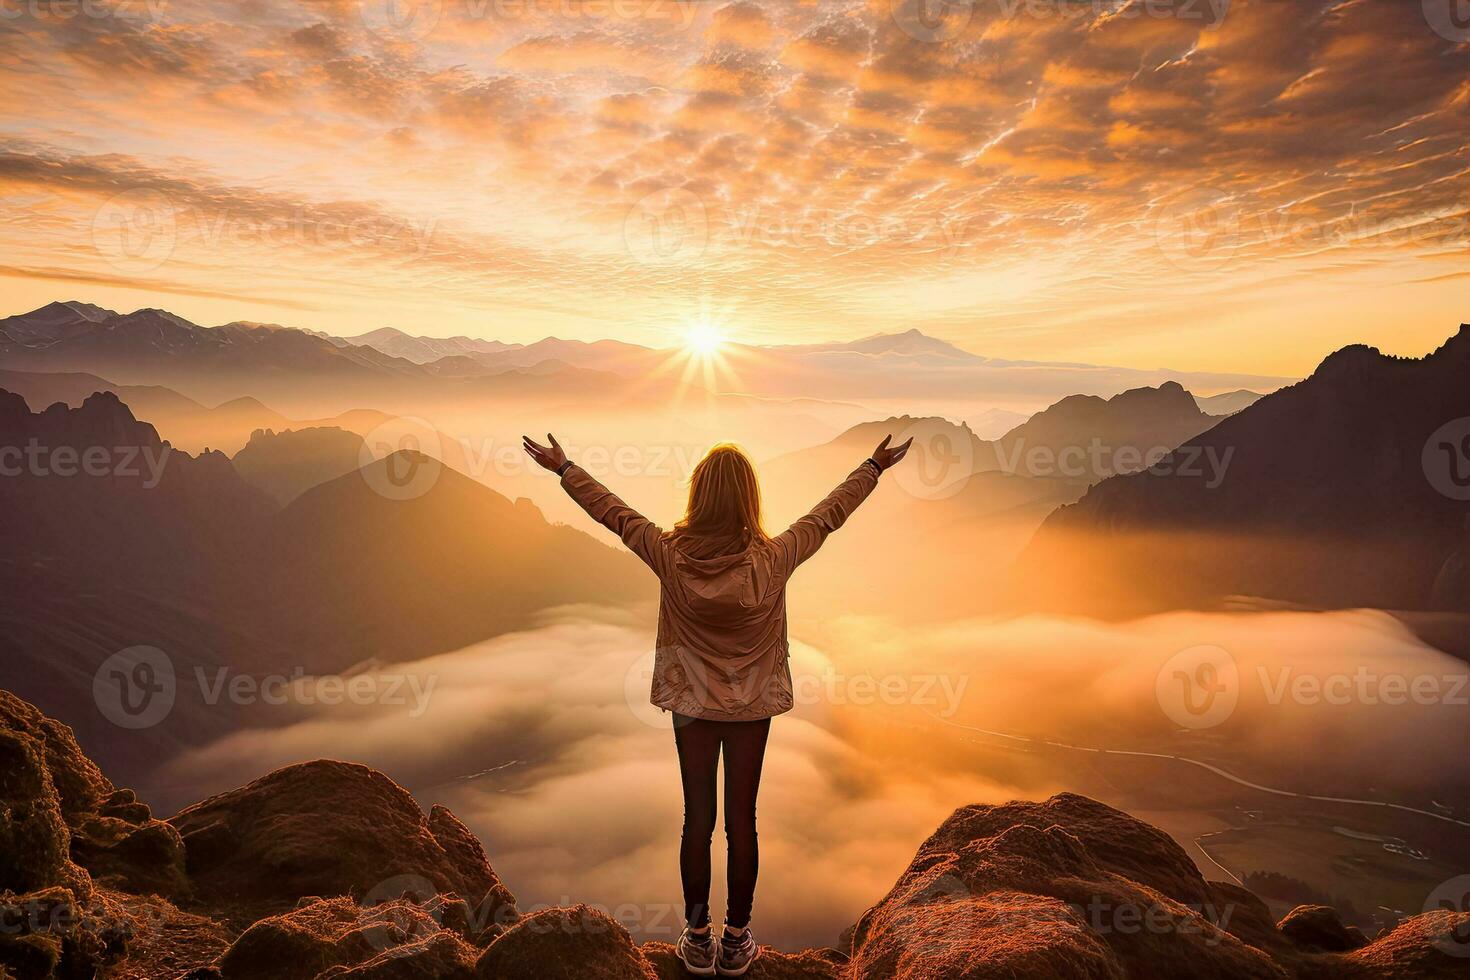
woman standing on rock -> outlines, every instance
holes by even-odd
[[[700,975],[742,976],[760,953],[748,929],[757,875],[756,801],[770,718],[793,707],[784,591],[791,576],[873,491],[882,472],[903,458],[913,439],[890,448],[890,436],[811,512],[780,534],[769,538],[762,528],[759,484],[749,458],[734,445],[715,446],[693,469],[685,517],[667,533],[633,510],[567,457],[556,439],[548,433],[549,447],[524,437],[524,448],[539,465],[558,474],[568,495],[594,519],[615,533],[660,578],[661,596],[651,701],[672,713],[685,803],[680,862],[687,925],[675,948],[690,972]],[[716,950],[710,926],[711,841],[715,825],[717,765],[723,748],[729,896],[724,929]]]

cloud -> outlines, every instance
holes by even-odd
[[[262,296],[207,289],[192,289],[169,280],[132,277],[55,268],[19,267],[0,264],[0,276],[107,287],[118,287],[161,294],[194,296],[238,302],[259,302]],[[280,307],[299,310],[315,310],[315,306],[287,297],[265,297],[266,301]]]
[[[1470,97],[1470,46],[1449,43],[1419,17],[1385,3],[1237,0],[1216,24],[1210,4],[977,4],[939,24],[925,22],[918,7],[886,2],[673,4],[443,5],[440,20],[409,31],[378,24],[355,4],[256,2],[247,23],[218,0],[181,0],[143,18],[22,17],[0,41],[0,71],[49,99],[12,103],[0,126],[75,158],[124,152],[155,172],[298,198],[357,199],[390,213],[439,213],[484,238],[515,238],[533,267],[564,265],[567,242],[597,259],[594,277],[548,275],[536,291],[560,294],[588,330],[614,290],[638,331],[671,330],[689,289],[714,288],[756,333],[830,333],[838,322],[868,331],[917,325],[960,337],[1030,311],[984,299],[995,271],[1038,284],[1056,318],[1026,333],[993,333],[1011,356],[1041,356],[1049,347],[1196,345],[1238,332],[1241,319],[1202,314],[1186,298],[1206,290],[1237,293],[1270,266],[1288,262],[1303,281],[1340,281],[1341,266],[1323,261],[1323,237],[1341,221],[1395,228],[1441,220],[1465,199],[1470,170],[1461,118]],[[650,278],[627,248],[625,220],[647,186],[688,186],[723,228],[755,210],[791,224],[819,213],[891,221],[896,226],[962,220],[969,233],[961,248],[934,251],[903,234],[856,251],[831,234],[814,235],[799,249],[728,235]],[[1361,233],[1342,246],[1378,263],[1398,297],[1427,296],[1413,263],[1429,249],[1464,245],[1464,224],[1429,242]],[[1245,225],[1228,243],[1229,262],[1176,237],[1170,224],[1180,203],[1225,210]],[[957,282],[968,299],[943,317],[916,318],[906,296],[915,280]],[[65,244],[28,232],[36,266],[73,261]],[[1122,287],[1107,294],[1074,287],[1073,263]],[[1169,332],[1181,316],[1200,321],[1198,339]],[[300,264],[283,262],[274,272],[285,287]],[[1281,226],[1309,225],[1319,237],[1280,234]],[[349,287],[364,300],[377,296],[367,278]],[[1271,307],[1257,300],[1251,316],[1266,319]],[[854,301],[865,285],[886,296]]]
[[[906,626],[858,617],[808,624],[820,641],[793,644],[798,708],[774,721],[760,796],[762,866],[758,913],[763,939],[790,946],[829,942],[888,888],[925,837],[956,807],[1075,789],[1124,803],[1149,786],[1190,773],[1183,763],[1161,759],[1142,769],[1086,751],[1050,749],[1024,738],[1199,758],[1256,782],[1302,792],[1416,801],[1426,786],[1453,793],[1463,735],[1462,706],[1280,699],[1271,692],[1338,678],[1369,677],[1371,691],[1388,691],[1382,679],[1464,677],[1465,665],[1425,647],[1390,619],[1377,613],[1179,614],[1120,624],[1044,619]],[[526,905],[586,900],[617,910],[643,938],[665,938],[678,921],[677,844],[681,804],[669,718],[647,703],[649,627],[627,612],[576,607],[548,614],[538,627],[411,664],[381,666],[363,676],[414,680],[402,689],[429,692],[424,703],[294,704],[214,743],[191,748],[162,766],[143,796],[204,797],[284,764],[327,756],[372,764],[411,788],[422,803],[446,803],[480,834],[497,869]],[[1238,706],[1216,728],[1186,732],[1161,709],[1158,677],[1174,655],[1204,645],[1226,650],[1238,672]],[[1214,791],[1258,799],[1228,780],[1213,778]],[[1185,811],[1204,802],[1181,797],[1170,804]]]

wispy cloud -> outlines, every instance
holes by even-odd
[[[1279,298],[1262,295],[1246,317],[1218,318],[1192,301],[1202,290],[1246,288],[1270,267],[1330,282],[1352,282],[1323,255],[1341,249],[1374,260],[1376,287],[1447,320],[1451,304],[1413,268],[1429,247],[1463,247],[1470,154],[1460,120],[1470,96],[1470,46],[1438,33],[1419,11],[1366,0],[1155,4],[958,3],[938,22],[909,0],[825,3],[540,4],[454,0],[417,5],[415,18],[377,0],[303,5],[264,0],[247,17],[215,0],[119,1],[96,16],[65,18],[33,4],[0,41],[0,78],[47,98],[8,101],[0,132],[49,147],[55,160],[21,173],[12,161],[0,195],[30,217],[19,244],[35,266],[101,267],[83,243],[103,191],[167,184],[189,196],[229,190],[225,203],[253,214],[292,200],[437,226],[443,240],[411,268],[394,249],[360,248],[348,263],[321,242],[282,252],[273,266],[230,245],[209,259],[182,251],[154,279],[180,278],[188,295],[240,293],[241,268],[287,297],[303,267],[329,267],[330,283],[299,283],[328,322],[385,304],[409,317],[448,313],[456,323],[494,311],[507,338],[606,333],[600,311],[615,305],[633,337],[677,326],[701,300],[730,308],[753,339],[920,326],[1011,356],[1192,349],[1261,337]],[[985,325],[1059,308],[1067,314],[1034,326],[1027,341]],[[130,162],[101,172],[92,160],[111,154]],[[1202,336],[1181,339],[1175,327],[1185,317]],[[1252,368],[1282,370],[1280,353]]]

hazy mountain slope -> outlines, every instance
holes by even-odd
[[[1063,476],[1096,480],[1119,473],[1135,472],[1218,421],[1200,410],[1191,394],[1174,381],[1156,387],[1131,389],[1107,399],[1086,395],[1068,396],[1016,427],[997,440],[1001,467],[1009,472],[1034,476]]]
[[[1200,409],[1210,415],[1221,416],[1235,414],[1264,397],[1262,393],[1241,389],[1210,396],[1195,396],[1195,400]]]
[[[980,440],[966,427],[941,419],[900,417],[853,427],[829,443],[772,459],[760,466],[769,529],[773,534],[806,512],[870,454],[886,433],[899,440],[915,435],[915,443],[902,467],[884,474],[877,489],[853,519],[824,545],[823,559],[803,567],[793,587],[794,606],[820,616],[850,610],[856,595],[871,612],[905,618],[952,617],[994,609],[1007,569],[1045,517],[1058,505],[1076,500],[1085,488],[1085,481],[1035,478],[997,470],[994,444]]]
[[[1470,428],[1470,328],[1422,359],[1387,357],[1369,346],[1349,346],[1327,357],[1309,379],[1268,396],[1181,446],[1159,465],[1167,474],[1147,472],[1107,479],[1048,520],[1022,562],[1021,580],[1031,602],[1113,612],[1214,601],[1221,596],[1241,593],[1322,605],[1418,609],[1431,605],[1433,585],[1448,560],[1464,547]]]
[[[166,385],[207,404],[250,394],[291,414],[329,415],[357,404],[371,404],[410,414],[425,414],[425,405],[525,396],[524,384],[505,392],[505,380],[477,377],[470,361],[484,365],[486,374],[529,370],[551,361],[606,375],[600,379],[552,376],[534,394],[581,404],[632,397],[667,400],[691,383],[724,393],[852,401],[904,410],[943,399],[949,411],[970,414],[993,407],[1030,411],[1074,393],[1105,395],[1173,379],[1202,391],[1235,388],[1274,389],[1289,379],[1227,374],[1171,372],[1078,364],[1011,361],[980,356],[914,330],[837,343],[777,346],[726,343],[714,358],[692,360],[679,337],[660,350],[608,338],[591,342],[551,338],[524,345],[461,339],[412,338],[397,331],[380,331],[346,340],[297,329],[238,321],[209,329],[155,308],[122,314],[57,304],[11,318],[0,338],[0,367],[30,371],[86,371],[126,384]],[[435,372],[428,366],[449,357]]]
[[[486,366],[498,371],[533,367],[547,361],[558,361],[573,367],[629,375],[642,375],[654,369],[668,357],[668,352],[662,352],[638,345],[608,339],[589,342],[548,337],[527,345],[508,345],[497,351],[474,352],[469,355]]]
[[[169,385],[197,397],[227,399],[249,393],[267,394],[310,377],[345,385],[385,376],[428,377],[416,364],[364,347],[340,347],[303,331],[268,325],[233,323],[213,328],[201,326],[164,310],[142,309],[126,314],[74,314],[62,331],[52,325],[59,314],[50,307],[8,319],[10,326],[0,338],[0,362],[12,369],[42,372],[91,372],[125,384]]]
[[[91,325],[117,315],[114,311],[76,301],[52,302],[31,312],[0,319],[0,344],[9,343],[43,346],[86,332]]]
[[[368,658],[409,659],[457,648],[527,623],[547,607],[576,602],[618,603],[651,599],[656,586],[637,560],[573,529],[548,523],[530,504],[513,502],[443,465],[432,483],[406,495],[387,471],[403,459],[400,454],[318,486],[282,511],[220,452],[193,457],[168,447],[111,393],[94,394],[75,410],[61,405],[33,414],[18,395],[0,390],[0,441],[7,470],[0,482],[0,591],[0,683],[57,709],[92,704],[94,675],[109,656],[140,645],[156,647],[170,659],[180,680],[173,714],[133,740],[100,743],[109,760],[132,766],[152,752],[218,733],[246,712],[260,725],[289,722],[289,717],[209,701],[194,671],[227,668],[250,677],[341,669]],[[341,433],[325,441],[306,434],[266,485],[285,487],[287,474],[301,482],[348,462],[342,449],[355,435]],[[88,708],[89,731],[116,732],[113,722]]]
[[[264,492],[283,507],[309,489],[357,470],[363,463],[366,444],[360,435],[337,427],[316,427],[278,432],[262,428],[252,433],[249,443],[232,458],[234,467],[246,481]]]
[[[1029,414],[996,408],[992,408],[966,419],[966,422],[980,438],[993,441],[1025,422],[1030,416]]]
[[[32,372],[0,369],[0,388],[21,395],[32,409],[39,411],[61,401],[74,407],[80,404],[87,396],[100,391],[116,391],[117,387],[111,382],[95,375],[84,373],[60,373]]]
[[[288,662],[288,655],[234,611],[254,543],[274,507],[266,496],[244,482],[221,453],[193,457],[165,446],[151,425],[140,421],[111,393],[95,393],[76,409],[57,404],[40,413],[29,413],[18,395],[0,391],[0,447],[34,448],[17,470],[9,452],[0,486],[0,616],[0,683],[51,709],[76,716],[109,761],[131,775],[156,762],[160,752],[225,732],[239,714],[230,704],[205,705],[197,689],[184,686],[171,716],[139,739],[115,739],[118,727],[97,709],[93,684],[100,666],[118,652],[145,645],[166,650],[179,676],[191,678],[196,668],[212,671],[225,664],[245,673]]]
[[[464,355],[472,353],[495,353],[515,346],[492,340],[483,340],[461,336],[442,338],[422,336],[412,336],[396,328],[386,327],[359,335],[339,339],[354,346],[370,347],[390,356],[404,359],[420,364],[428,363],[452,355]]]
[[[965,423],[956,424],[940,417],[913,417],[905,415],[853,425],[827,443],[784,455],[766,463],[763,469],[771,472],[798,471],[824,472],[835,475],[844,465],[849,470],[868,456],[886,435],[898,443],[913,435],[916,443],[910,458],[917,466],[917,483],[937,495],[947,486],[974,473],[995,470],[999,465],[995,445],[976,436]],[[773,499],[777,511],[790,510],[779,496]]]
[[[910,359],[940,363],[982,362],[986,359],[940,339],[931,337],[916,329],[911,329],[900,333],[873,335],[849,342],[803,345],[769,345],[764,350],[793,355],[827,355],[849,353],[877,355],[889,355],[894,360]]]
[[[129,409],[111,392],[94,393],[75,410],[59,403],[33,415],[20,396],[0,389],[0,446],[7,447],[7,477],[0,480],[0,533],[12,551],[76,563],[88,576],[115,573],[131,581],[154,576],[165,581],[213,579],[216,556],[246,546],[252,528],[272,509],[265,496],[242,481],[223,453],[193,456],[171,449],[148,423],[136,420]]]
[[[453,648],[529,623],[540,608],[579,602],[615,604],[655,597],[656,585],[636,559],[569,527],[548,524],[530,501],[511,501],[467,477],[421,454],[400,452],[304,493],[273,520],[263,543],[261,595],[267,608],[287,623],[295,641],[310,646],[329,644],[395,660]],[[382,490],[392,487],[413,487],[411,499],[390,499]]]

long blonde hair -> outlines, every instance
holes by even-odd
[[[754,465],[739,447],[726,443],[713,446],[691,473],[686,514],[675,526],[672,533],[676,536],[696,536],[702,538],[727,538],[744,537],[748,540],[764,540],[766,536],[761,519],[761,493]]]

